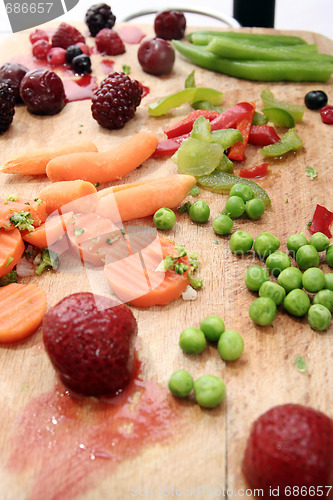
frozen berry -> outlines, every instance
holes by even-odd
[[[4,81],[9,83],[14,92],[15,96],[16,102],[22,102],[19,92],[20,83],[24,76],[28,72],[28,68],[21,64],[12,62],[8,62],[1,66],[0,71],[0,82]]]
[[[166,75],[171,73],[175,59],[175,53],[172,45],[167,41],[161,38],[149,38],[142,41],[138,50],[138,59],[140,64],[145,72],[155,75]]]
[[[114,26],[116,19],[111,10],[110,6],[104,3],[100,3],[91,6],[87,11],[85,17],[85,22],[87,25],[92,36],[96,36],[101,29],[105,28],[111,28]]]
[[[80,42],[79,42],[75,45],[80,48],[83,53],[87,55],[90,55],[90,50],[89,46],[84,43]]]
[[[52,47],[60,47],[65,49],[69,46],[75,44],[79,42],[85,43],[85,39],[81,33],[74,27],[68,24],[63,22],[59,26],[52,38]]]
[[[34,57],[39,60],[46,60],[48,52],[52,47],[52,45],[47,41],[42,39],[35,42],[32,47],[32,52]]]
[[[108,28],[104,28],[97,34],[96,39],[96,46],[99,52],[108,55],[113,55],[111,56],[122,54],[125,52],[125,47],[123,42],[116,31]]]
[[[102,82],[100,86],[96,91],[92,99],[92,117],[103,127],[111,129],[121,129],[129,120],[133,118],[137,107],[141,103],[142,88],[137,80],[131,80],[125,73],[115,72],[108,75]]]
[[[47,54],[47,62],[51,65],[55,66],[62,65],[64,64],[66,60],[65,56],[66,54],[66,50],[62,48],[58,47],[52,47]]]
[[[13,120],[14,115],[15,111],[14,106],[15,108],[15,94],[9,83],[3,82],[0,85],[0,133],[7,131]]]
[[[32,45],[33,44],[37,41],[40,40],[42,40],[49,41],[49,37],[45,30],[40,29],[36,29],[33,33],[30,34],[29,39]]]
[[[77,46],[79,45],[72,45],[67,48],[65,57],[67,62],[70,63],[71,63],[74,58],[75,57],[79,55],[83,54],[83,52],[80,47]]]
[[[83,74],[87,74],[91,72],[91,60],[89,56],[85,54],[81,54],[73,58],[71,65],[72,65],[72,69],[76,72],[74,73]]]
[[[20,90],[20,94],[24,103],[27,105],[28,111],[35,114],[46,115],[52,115],[61,111],[65,104],[65,96],[64,87],[61,79],[55,72],[43,69],[29,71],[21,81]]]
[[[169,10],[158,13],[156,17],[154,22],[154,26],[155,32],[157,37],[162,38],[166,40],[170,40],[174,39],[178,40],[182,38],[184,35],[186,27],[186,20],[184,14],[181,12],[173,10]]]

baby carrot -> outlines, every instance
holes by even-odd
[[[40,191],[39,196],[46,204],[46,211],[48,215],[56,211],[61,209],[62,212],[71,210],[70,202],[88,196],[97,192],[96,188],[92,183],[81,180],[76,180],[74,181],[65,181],[55,182],[48,185]],[[77,206],[77,211],[80,212],[93,211],[95,206],[90,206],[93,202],[93,197],[89,197],[84,200],[82,199]],[[88,210],[84,208],[87,203],[89,206]]]
[[[20,231],[16,228],[14,228],[8,231],[4,229],[0,229],[0,277],[4,276],[10,272],[20,260],[25,248]]]
[[[46,310],[46,295],[44,291],[33,284],[21,284],[13,283],[0,288],[0,300],[1,304],[0,317],[0,343],[12,343],[24,339],[36,331],[41,322]]]
[[[10,159],[6,161],[4,165],[1,167],[0,172],[12,174],[31,175],[45,175],[46,171],[46,166],[51,159],[59,156],[77,152],[98,152],[96,145],[89,141],[84,141],[78,143],[68,144],[63,146],[59,146],[51,148],[43,148],[26,152]]]
[[[47,175],[52,182],[81,179],[93,183],[105,183],[119,179],[135,169],[151,156],[158,144],[158,139],[154,134],[142,130],[114,148],[104,152],[92,153],[75,153],[55,158],[48,163],[46,170]]]
[[[40,248],[48,247],[54,243],[62,239],[67,229],[67,226],[72,217],[73,212],[69,212],[62,215],[57,215],[47,218],[47,220],[32,232],[26,231],[22,232],[22,236],[23,240],[30,244]]]

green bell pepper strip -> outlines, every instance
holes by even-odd
[[[267,193],[263,188],[253,181],[248,179],[244,179],[230,173],[229,173],[216,170],[209,175],[202,176],[200,177],[196,177],[197,183],[210,190],[217,192],[222,193],[226,191],[229,192],[232,186],[237,183],[241,182],[246,184],[250,186],[254,192],[256,198],[260,198],[262,200],[266,207],[270,206],[271,201]]]
[[[176,152],[171,158],[177,166],[179,173],[184,174],[193,175],[194,177],[198,175],[207,175],[214,171],[220,163],[223,157],[224,152],[222,146],[216,143],[205,142],[195,138],[190,137],[184,140]]]
[[[228,158],[226,154],[223,154],[222,160],[215,170],[223,172],[232,173],[234,172],[234,166],[232,161]]]
[[[325,82],[330,79],[333,68],[333,64],[320,62],[307,61],[304,63],[300,61],[237,61],[219,57],[201,47],[174,40],[173,39],[172,43],[176,50],[192,62],[197,65],[213,71],[226,74],[230,76],[249,80],[264,81],[316,81]]]
[[[241,133],[238,129],[230,128],[228,129],[215,130],[211,132],[212,142],[216,142],[220,144],[223,148],[224,150],[228,149],[234,144],[239,141],[243,142],[243,138]]]
[[[275,98],[270,90],[267,88],[261,92],[260,96],[263,103],[266,108],[269,107],[281,108],[289,112],[294,118],[296,122],[300,122],[302,120],[305,110],[304,106],[297,105],[287,102],[281,101]]]
[[[160,116],[168,113],[172,109],[178,107],[187,102],[191,104],[195,102],[204,100],[209,102],[214,105],[219,105],[223,103],[224,94],[212,88],[200,87],[195,87],[193,88],[187,88],[163,98],[149,105],[148,111],[150,116]]]
[[[263,108],[262,111],[263,113],[274,125],[284,127],[291,128],[295,127],[295,120],[291,113],[284,109],[277,107],[271,107]]]
[[[249,33],[232,31],[199,30],[197,30],[187,35],[189,41],[193,42],[193,38],[197,36],[219,37],[223,37],[241,41],[249,40],[253,43],[259,42],[269,44],[276,45],[274,46],[283,45],[304,45],[308,43],[300,37],[291,35]]]
[[[264,147],[259,151],[265,156],[274,157],[283,155],[290,151],[295,151],[299,149],[299,148],[303,146],[303,142],[298,135],[295,128],[291,128],[281,137],[280,141],[270,145]]]

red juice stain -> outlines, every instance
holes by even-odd
[[[160,387],[152,381],[142,381],[137,374],[130,384],[120,395],[111,399],[75,398],[59,383],[49,392],[31,400],[18,419],[11,443],[11,454],[7,464],[7,469],[15,474],[31,473],[32,481],[30,492],[25,500],[45,500],[45,492],[48,491],[48,500],[69,500],[93,488],[104,478],[111,474],[120,462],[138,456],[146,447],[155,443],[166,443],[180,426],[179,421],[182,415],[176,402],[167,390]]]
[[[98,86],[97,79],[96,77],[89,75],[84,75],[77,79],[73,79],[69,80],[65,79],[63,81],[66,97],[66,102],[70,102],[79,101],[87,99],[91,99],[94,93]]]
[[[139,27],[129,24],[119,27],[117,30],[118,33],[123,42],[130,44],[138,44],[146,35]]]
[[[114,61],[109,59],[102,59],[100,63],[101,68],[104,74],[109,74],[112,70],[113,72],[114,65]]]
[[[146,86],[145,86],[140,83],[140,85],[143,91],[142,94],[141,98],[142,96],[142,98],[148,95],[150,91],[150,88]]]
[[[69,66],[63,65],[56,65],[56,66],[48,64],[46,60],[39,60],[35,58],[32,54],[27,54],[23,55],[17,56],[10,61],[19,63],[24,65],[30,70],[39,69],[43,68],[51,71],[55,71],[60,72],[64,74],[73,76],[74,72],[70,68]]]

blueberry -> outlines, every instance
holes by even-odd
[[[71,45],[67,48],[65,57],[67,62],[70,63],[72,62],[73,58],[84,53],[82,51],[77,45]]]
[[[73,58],[72,62],[71,64],[74,71],[79,74],[87,74],[91,72],[91,60],[89,56],[85,54],[81,54]]]
[[[314,90],[316,91],[311,91],[306,94],[304,101],[307,108],[313,110],[320,109],[326,105],[328,101],[328,98],[325,92],[320,90]]]

